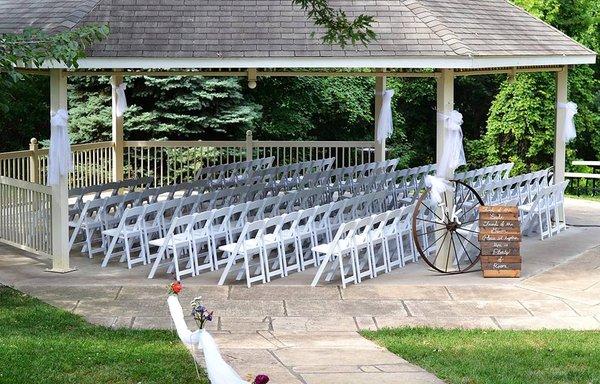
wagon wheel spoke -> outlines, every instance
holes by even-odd
[[[454,187],[453,193],[444,193],[443,203],[439,205],[443,212],[436,206],[431,207],[430,190],[425,190],[418,199],[413,216],[413,239],[417,250],[421,257],[432,269],[444,273],[463,273],[469,270],[478,263],[481,251],[476,240],[472,239],[479,234],[478,218],[478,207],[484,204],[482,199],[473,188],[459,181],[453,181]],[[444,255],[447,260],[440,260]]]

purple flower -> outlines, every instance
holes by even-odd
[[[264,384],[268,383],[270,379],[269,378],[268,376],[263,374],[260,374],[256,376],[253,382],[253,384]]]

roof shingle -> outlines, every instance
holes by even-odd
[[[172,57],[205,58],[302,57],[408,57],[425,56],[450,57],[541,55],[589,55],[594,53],[553,28],[504,0],[330,0],[331,6],[341,8],[352,18],[363,12],[374,16],[376,23],[374,28],[379,38],[368,45],[342,48],[321,43],[318,36],[323,32],[315,27],[300,8],[291,4],[291,0],[7,0],[0,2],[0,33],[19,31],[28,26],[35,26],[50,31],[60,31],[91,23],[108,24],[111,31],[109,37],[90,48],[89,57],[142,57],[165,58]]]

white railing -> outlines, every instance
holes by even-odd
[[[0,241],[37,254],[50,257],[52,250],[52,225],[51,221],[52,215],[52,193],[50,187],[26,181],[0,176]]]
[[[237,162],[246,160],[246,143],[242,141],[125,141],[124,146],[124,178],[154,177],[155,185],[159,186],[188,181],[192,179],[198,168],[231,162]]]
[[[370,141],[263,141],[253,140],[251,132],[247,132],[246,141],[124,141],[124,178],[153,177],[157,186],[181,182],[190,181],[197,170],[203,167],[226,163],[237,162],[257,158],[275,156],[274,166],[283,165],[296,162],[336,157],[335,167],[344,167],[374,161],[374,143]]]
[[[72,145],[72,156],[74,169],[69,178],[69,187],[72,188],[105,183],[112,181],[112,167],[113,157],[112,142],[93,143]],[[47,176],[48,160],[48,148],[39,148],[37,140],[31,139],[30,150],[0,153],[0,175],[15,179],[34,183],[45,184]]]
[[[264,157],[275,157],[274,166],[304,161],[335,157],[336,161],[333,167],[344,167],[375,161],[374,143],[370,141],[261,141],[253,140],[251,132],[247,132],[246,140],[234,141],[124,141],[123,146],[123,178],[153,177],[157,186],[190,181],[197,170],[203,167]],[[84,187],[113,181],[114,148],[112,142],[93,143],[72,145],[74,170],[69,177],[69,188]],[[48,148],[39,148],[36,140],[32,139],[29,150],[4,153],[0,153],[0,176],[42,184],[46,183],[48,160]]]

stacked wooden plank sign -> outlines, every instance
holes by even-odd
[[[481,264],[484,277],[520,277],[521,271],[521,256],[520,252],[521,234],[520,225],[518,216],[519,212],[517,206],[481,206],[479,209],[479,240],[481,248]]]

